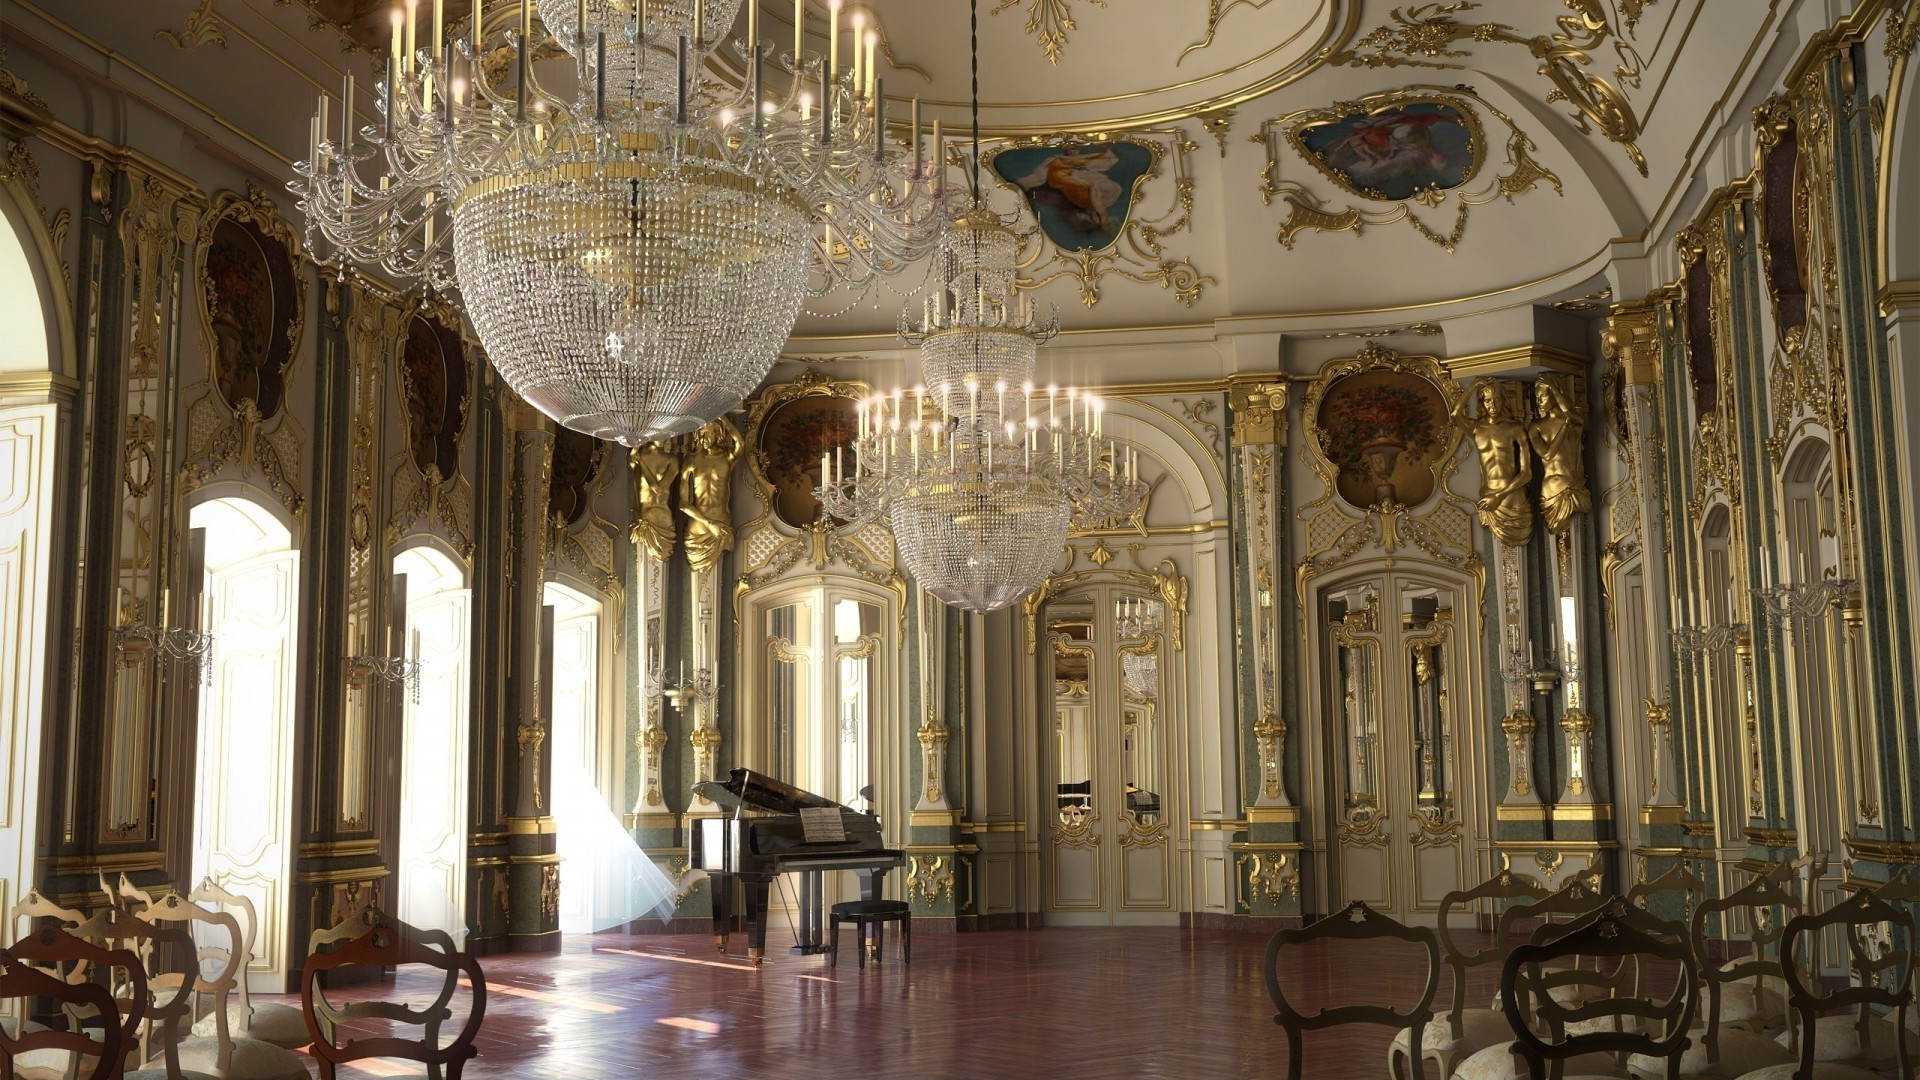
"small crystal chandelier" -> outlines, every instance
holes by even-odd
[[[1022,600],[1045,580],[1073,524],[1088,526],[1131,514],[1144,497],[1135,454],[1103,436],[1101,401],[1077,390],[1036,390],[1032,382],[1039,346],[1058,331],[1052,313],[1042,317],[1016,287],[1017,236],[981,202],[976,96],[970,210],[958,216],[942,236],[936,264],[937,285],[921,305],[902,314],[901,334],[921,351],[925,383],[909,392],[878,396],[862,403],[852,471],[840,457],[823,458],[820,497],[826,513],[844,521],[887,520],[906,566],[927,591],[948,605],[982,613]]]
[[[873,34],[852,41],[850,68],[840,63],[839,0],[833,0],[829,55],[807,55],[797,28],[791,53],[775,58],[759,40],[758,2],[749,2],[745,40],[723,41],[742,0],[536,0],[544,25],[572,59],[574,86],[549,90],[533,76],[535,0],[521,0],[518,29],[487,35],[483,0],[476,0],[469,37],[446,39],[441,0],[433,0],[432,39],[417,42],[419,0],[407,0],[405,16],[396,11],[379,128],[354,129],[350,75],[337,130],[324,95],[293,188],[306,215],[306,245],[322,262],[363,262],[458,294],[493,364],[520,396],[564,426],[632,446],[694,430],[732,408],[763,379],[790,334],[803,299],[842,286],[859,290],[928,253],[954,201],[921,149],[917,100],[905,142],[890,139],[884,83],[874,75]]]

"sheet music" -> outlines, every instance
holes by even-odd
[[[837,807],[799,808],[805,843],[818,843],[844,842],[846,838],[842,811]]]

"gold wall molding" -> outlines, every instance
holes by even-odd
[[[1540,369],[1559,374],[1584,375],[1591,363],[1585,355],[1555,346],[1539,343],[1529,344],[1444,359],[1441,364],[1457,380]]]
[[[1282,246],[1292,250],[1299,234],[1309,230],[1360,234],[1367,227],[1404,221],[1423,237],[1453,255],[1464,236],[1471,208],[1501,199],[1511,203],[1518,196],[1546,182],[1564,196],[1562,181],[1530,155],[1537,146],[1509,115],[1464,86],[1418,85],[1297,111],[1265,121],[1248,140],[1262,144],[1267,155],[1260,191],[1263,205],[1272,206],[1277,198],[1290,206],[1289,215],[1278,228],[1277,239]],[[1304,141],[1306,129],[1339,121],[1350,115],[1372,115],[1414,103],[1440,103],[1460,115],[1471,136],[1473,160],[1454,189],[1426,188],[1405,199],[1393,200],[1372,189],[1357,189],[1344,175],[1327,165]],[[1280,177],[1280,148],[1283,142],[1328,180],[1352,196],[1394,204],[1391,210],[1363,209],[1357,206],[1334,208],[1299,182]],[[1477,190],[1463,190],[1488,159],[1485,131],[1475,105],[1503,122],[1509,133],[1505,143],[1508,171]],[[1427,210],[1439,209],[1451,195],[1455,204],[1454,220],[1447,232],[1427,224],[1417,213],[1414,203]]]
[[[1855,860],[1900,865],[1920,866],[1920,843],[1872,840],[1851,835],[1844,841],[1849,852]]]
[[[1108,0],[1000,0],[987,14],[997,16],[1017,6],[1023,7],[1028,16],[1023,31],[1033,38],[1051,65],[1057,65],[1068,42],[1068,32],[1078,28],[1074,18],[1072,4],[1079,2],[1103,9],[1108,8]]]
[[[188,50],[207,45],[216,45],[223,49],[227,47],[227,40],[220,21],[214,10],[215,0],[200,0],[198,6],[187,15],[181,29],[176,31],[163,27],[154,33],[154,39],[165,41],[177,50]]]

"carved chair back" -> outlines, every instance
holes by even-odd
[[[242,935],[238,921],[231,913],[201,905],[174,891],[152,903],[143,916],[152,923],[182,924],[195,942],[192,971],[148,980],[154,985],[165,989],[176,978],[184,979],[190,992],[191,1017],[195,1019],[210,1010],[214,1016],[218,1048],[215,1071],[223,1075],[229,1070],[234,1047],[229,1020],[229,1000],[246,957],[242,949]],[[207,944],[204,935],[195,932],[203,927],[213,930],[217,944]]]
[[[1520,901],[1535,902],[1545,899],[1551,893],[1530,878],[1503,869],[1493,877],[1473,888],[1448,892],[1442,899],[1438,918],[1437,937],[1444,959],[1452,974],[1452,1002],[1448,1012],[1452,1038],[1458,1040],[1464,1038],[1464,1016],[1467,1006],[1466,993],[1469,968],[1500,961],[1506,956],[1510,942],[1504,936],[1496,935],[1487,946],[1471,951],[1455,938],[1451,920],[1456,910],[1465,908],[1470,912],[1477,912],[1480,901]],[[1478,935],[1477,919],[1473,931]]]
[[[1915,948],[1915,919],[1910,909],[1865,890],[1821,913],[1796,915],[1785,927],[1782,958],[1789,1003],[1797,1022],[1801,1075],[1813,1075],[1816,1040],[1810,1037],[1817,1015],[1845,1009],[1855,1010],[1859,1046],[1871,1046],[1870,1023],[1879,1009],[1892,1013],[1898,1077],[1914,1075],[1908,1052],[1907,1019],[1913,1003]],[[1851,943],[1870,933],[1885,944],[1864,969],[1856,968],[1853,984],[1829,990],[1815,970],[1804,968],[1798,960],[1827,928],[1840,928]]]
[[[308,1051],[319,1061],[321,1080],[333,1080],[340,1063],[376,1057],[398,1058],[425,1063],[432,1077],[444,1068],[447,1080],[459,1080],[465,1062],[478,1054],[473,1045],[484,1016],[486,988],[483,972],[472,954],[459,951],[446,932],[413,928],[369,907],[342,926],[358,925],[360,933],[342,942],[340,928],[315,933],[315,950],[306,960],[301,973],[301,1005],[313,1042]],[[396,967],[420,964],[443,973],[439,998],[424,1010],[412,1010],[399,1003],[365,1002],[336,1007],[326,1001],[320,983],[327,973],[351,966]],[[424,1026],[423,1036],[416,1040],[387,1035],[339,1040],[338,1024],[361,1018],[387,1019]],[[463,976],[470,988],[471,1005],[459,1033],[443,1047],[438,1044],[438,1025],[452,1014],[447,1004]],[[336,947],[320,951],[328,943]]]
[[[255,956],[254,951],[258,925],[257,913],[251,898],[227,891],[209,877],[204,879],[188,897],[189,901],[216,911],[224,911],[235,919],[238,930],[231,948],[203,945],[200,951],[201,958],[218,962],[232,960],[236,971],[233,993],[238,997],[241,1017],[251,1018],[252,1010],[246,973]]]
[[[1342,911],[1301,929],[1284,929],[1275,933],[1268,944],[1264,971],[1267,989],[1276,1009],[1275,1022],[1287,1032],[1290,1076],[1302,1076],[1303,1032],[1348,1024],[1373,1024],[1408,1030],[1413,1080],[1425,1080],[1421,1043],[1423,1031],[1433,1016],[1432,1003],[1437,991],[1441,967],[1438,939],[1432,927],[1410,927],[1370,909],[1364,902],[1355,901]],[[1396,940],[1416,944],[1426,951],[1428,963],[1424,985],[1417,1000],[1404,1012],[1385,1005],[1348,1005],[1323,1009],[1312,1015],[1304,1014],[1288,1001],[1277,977],[1282,951],[1312,942],[1329,940]]]
[[[113,994],[122,1011],[140,1010],[139,1055],[141,1061],[152,1060],[156,1028],[168,1076],[180,1076],[177,1046],[182,1037],[182,1021],[190,1015],[194,1004],[195,944],[190,934],[180,926],[161,926],[118,906],[106,907],[72,931],[73,935],[110,950],[123,950],[136,958],[141,976],[113,982]]]
[[[126,949],[110,949],[91,940],[92,922],[82,923],[79,928],[68,929],[49,917],[39,928],[13,943],[6,951],[16,959],[35,966],[70,983],[98,982],[113,996],[121,1030],[120,1045],[124,1049],[133,1047],[138,1040],[140,1025],[146,1014],[146,976],[141,958]],[[102,1015],[79,1004],[63,1005],[63,1011],[77,1026]]]
[[[0,1000],[14,999],[17,1013],[24,1016],[36,998],[50,998],[66,1012],[100,1016],[99,1038],[90,1037],[85,1029],[65,1030],[12,1031],[0,1023],[0,1062],[4,1062],[5,1076],[24,1079],[33,1076],[66,1077],[68,1069],[28,1070],[15,1065],[20,1056],[44,1050],[68,1053],[76,1064],[90,1059],[93,1063],[90,1080],[107,1080],[124,1072],[123,1031],[111,993],[103,986],[88,981],[72,982],[35,968],[8,952],[0,951]]]
[[[1698,1004],[1697,965],[1682,924],[1661,920],[1616,898],[1567,926],[1543,926],[1532,942],[1515,948],[1508,956],[1501,981],[1502,1007],[1515,1034],[1515,1045],[1534,1080],[1545,1080],[1550,1063],[1592,1053],[1639,1054],[1667,1061],[1667,1080],[1679,1080],[1681,1056],[1689,1045],[1688,1031]],[[1581,959],[1594,959],[1600,968],[1644,970],[1652,960],[1678,969],[1672,991],[1664,999],[1615,993],[1563,1001],[1553,994],[1558,976],[1581,967]],[[1575,1023],[1587,1029],[1578,1034],[1566,1034]]]

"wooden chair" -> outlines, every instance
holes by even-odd
[[[179,924],[191,937],[194,927],[210,927],[220,934],[224,945],[196,945],[193,951],[194,964],[189,971],[149,976],[149,985],[162,990],[178,985],[185,987],[190,1008],[189,1023],[202,1015],[203,999],[211,999],[210,1010],[216,1020],[212,1046],[196,1045],[194,1057],[204,1059],[201,1069],[224,1077],[231,1073],[235,1042],[229,1027],[228,1005],[244,956],[241,947],[242,936],[237,919],[227,912],[205,907],[174,891],[151,903],[142,917],[153,924]],[[198,1044],[199,1040],[190,1038],[187,1042]]]
[[[257,913],[251,899],[245,895],[229,892],[207,877],[188,897],[189,901],[217,911],[226,911],[234,916],[241,932],[234,954],[237,958],[233,995],[238,1000],[227,1010],[229,1029],[237,1039],[256,1039],[289,1049],[297,1049],[306,1045],[309,1039],[298,1007],[275,1003],[252,1004],[246,973],[255,958],[254,948],[258,927]],[[217,1020],[210,1014],[194,1023],[193,1034],[203,1036],[216,1035]],[[228,958],[228,950],[203,944],[201,952],[203,958],[221,961]]]
[[[422,1042],[432,1046],[438,1046],[440,1026],[452,1017],[450,1004],[458,988],[459,971],[449,969],[433,1001],[423,1007],[413,1008],[402,1002],[371,1000],[336,1005],[320,993],[316,993],[311,1013],[327,1041],[334,1042],[338,1025],[359,1020],[379,1020],[422,1028]],[[309,955],[329,951],[363,936],[384,923],[405,926],[388,918],[372,906],[362,906],[333,927],[314,930],[309,937]],[[450,935],[440,930],[408,927],[408,931],[424,944],[451,955],[459,950]],[[429,1080],[441,1080],[441,1066],[437,1063],[426,1063]],[[303,1026],[307,1012],[303,1009]]]
[[[1503,961],[1509,942],[1496,936],[1488,946],[1473,951],[1455,937],[1452,919],[1461,908],[1476,916],[1481,903],[1520,900],[1532,902],[1544,899],[1551,894],[1531,879],[1505,870],[1471,889],[1448,892],[1441,901],[1436,934],[1444,960],[1452,975],[1452,1005],[1444,1015],[1427,1025],[1422,1042],[1424,1055],[1435,1063],[1441,1080],[1452,1075],[1455,1062],[1487,1046],[1507,1040],[1510,1029],[1497,1009],[1468,1007],[1467,996],[1468,969]],[[1402,1075],[1401,1064],[1411,1055],[1411,1032],[1397,1033],[1389,1049],[1389,1076],[1396,1079]],[[1476,917],[1473,934],[1479,934]]]
[[[1784,921],[1800,911],[1799,899],[1781,884],[1785,874],[1778,871],[1756,878],[1721,899],[1705,901],[1696,907],[1691,922],[1691,935],[1700,958],[1700,970],[1706,989],[1702,1039],[1709,1066],[1718,1066],[1727,1052],[1726,1043],[1738,1043],[1741,1057],[1758,1067],[1761,1063],[1751,1058],[1768,1053],[1761,1043],[1773,1041],[1730,1034],[1727,1029],[1752,1031],[1767,1024],[1774,1014],[1770,986],[1785,987],[1777,946]],[[1747,938],[1750,951],[1719,964],[1708,963],[1706,955],[1710,923],[1718,919],[1724,940],[1732,940],[1732,924],[1743,921],[1749,928]],[[1776,909],[1786,915],[1774,917]]]
[[[1629,904],[1663,919],[1675,920],[1684,925],[1690,924],[1694,907],[1705,892],[1704,883],[1684,864],[1679,864],[1653,879],[1639,883],[1630,888],[1623,898]],[[1674,907],[1672,903],[1663,903],[1664,900],[1678,900],[1676,912],[1655,909]]]
[[[1275,1022],[1287,1032],[1289,1076],[1302,1076],[1303,1033],[1348,1024],[1374,1024],[1405,1030],[1409,1040],[1409,1060],[1413,1080],[1425,1080],[1422,1034],[1433,1017],[1432,1006],[1440,976],[1439,942],[1432,927],[1410,927],[1371,910],[1364,902],[1355,901],[1342,911],[1303,928],[1278,930],[1270,940],[1265,961],[1265,984],[1276,1009]],[[1286,948],[1324,940],[1395,940],[1415,943],[1426,951],[1428,962],[1425,984],[1417,1001],[1404,1012],[1382,1005],[1347,1005],[1322,1010],[1310,1016],[1302,1013],[1287,1001],[1278,978],[1280,955]]]
[[[1865,890],[1821,913],[1796,915],[1785,927],[1781,964],[1798,1033],[1797,1062],[1748,1073],[1753,1080],[1783,1080],[1787,1077],[1844,1080],[1877,1074],[1836,1060],[1822,1060],[1819,1018],[1824,1013],[1850,1009],[1854,1016],[1828,1016],[1829,1026],[1850,1020],[1854,1059],[1873,1067],[1890,1057],[1900,1078],[1913,1075],[1906,1025],[1913,998],[1915,949],[1915,920],[1910,910]],[[1801,963],[1821,933],[1839,927],[1852,942],[1864,928],[1890,927],[1887,948],[1864,969],[1856,967],[1854,984],[1829,990],[1818,974]],[[1891,1022],[1875,1014],[1876,1009],[1891,1012]]]
[[[20,1014],[25,1015],[36,998],[50,999],[66,1010],[83,1010],[102,1018],[97,1041],[84,1030],[65,1031],[45,1030],[13,1032],[0,1023],[0,1066],[9,1080],[32,1080],[67,1077],[67,1067],[46,1068],[20,1065],[19,1059],[37,1051],[50,1051],[78,1062],[93,1061],[90,1080],[106,1080],[124,1073],[123,1031],[112,995],[105,987],[87,981],[71,982],[35,968],[9,953],[0,952],[0,999],[13,999]]]
[[[10,945],[6,952],[21,962],[36,966],[47,974],[72,984],[96,983],[105,987],[114,1007],[102,1011],[97,1004],[65,1003],[62,1009],[74,1031],[117,1023],[121,1031],[116,1044],[123,1054],[137,1043],[146,1005],[146,975],[140,958],[126,949],[108,949],[58,924],[54,919],[46,919],[40,928]],[[117,988],[128,988],[124,1000],[116,996]]]
[[[161,1065],[141,1075],[159,1074],[173,1080],[188,1076],[180,1062],[179,1049],[186,1019],[192,1011],[195,945],[189,933],[178,926],[161,927],[118,906],[104,908],[71,932],[76,936],[110,950],[120,949],[132,954],[139,961],[140,979],[116,985],[112,994],[121,1011],[140,1010],[138,1053],[140,1061],[154,1061],[157,1041]]]
[[[1543,927],[1539,939],[1512,950],[1503,969],[1501,996],[1517,1047],[1533,1080],[1544,1080],[1553,1061],[1556,1077],[1568,1060],[1590,1054],[1637,1055],[1665,1062],[1667,1080],[1680,1080],[1680,1058],[1689,1044],[1688,1032],[1698,1003],[1697,966],[1680,924],[1660,920],[1617,899],[1566,927]],[[1607,995],[1569,1004],[1554,994],[1549,968],[1578,969],[1582,958],[1597,960],[1600,967],[1643,969],[1648,960],[1673,964],[1680,970],[1672,992],[1662,1000],[1626,995]]]
[[[486,987],[483,972],[471,954],[455,950],[451,938],[442,931],[423,931],[391,919],[369,907],[358,917],[365,930],[329,951],[315,951],[304,963],[301,976],[301,1006],[313,1041],[308,1051],[318,1060],[320,1080],[334,1080],[339,1064],[368,1058],[391,1057],[425,1063],[431,1077],[444,1067],[447,1080],[459,1080],[465,1063],[477,1055],[474,1045],[484,1014]],[[330,972],[356,965],[390,968],[413,964],[423,965],[444,972],[443,993],[432,1009],[442,1011],[463,974],[471,990],[471,1007],[459,1034],[444,1047],[438,1045],[438,1020],[426,1025],[426,1037],[416,1040],[386,1035],[338,1041],[338,1023],[364,1018],[395,1019],[391,1012],[367,1009],[375,1004],[404,1013],[412,1012],[392,1003],[364,1003],[337,1008],[326,1002],[318,984]]]
[[[1518,926],[1538,919],[1541,925],[1528,932],[1527,940],[1532,941],[1543,930],[1558,924],[1569,925],[1595,912],[1606,903],[1608,898],[1587,882],[1575,876],[1564,882],[1559,889],[1538,900],[1524,900],[1509,905],[1496,920],[1496,940],[1504,947],[1513,941]],[[1596,984],[1584,993],[1607,993],[1609,988]],[[1583,981],[1578,976],[1563,981],[1570,987],[1577,987]],[[1500,997],[1496,994],[1494,1008],[1503,1008]]]

